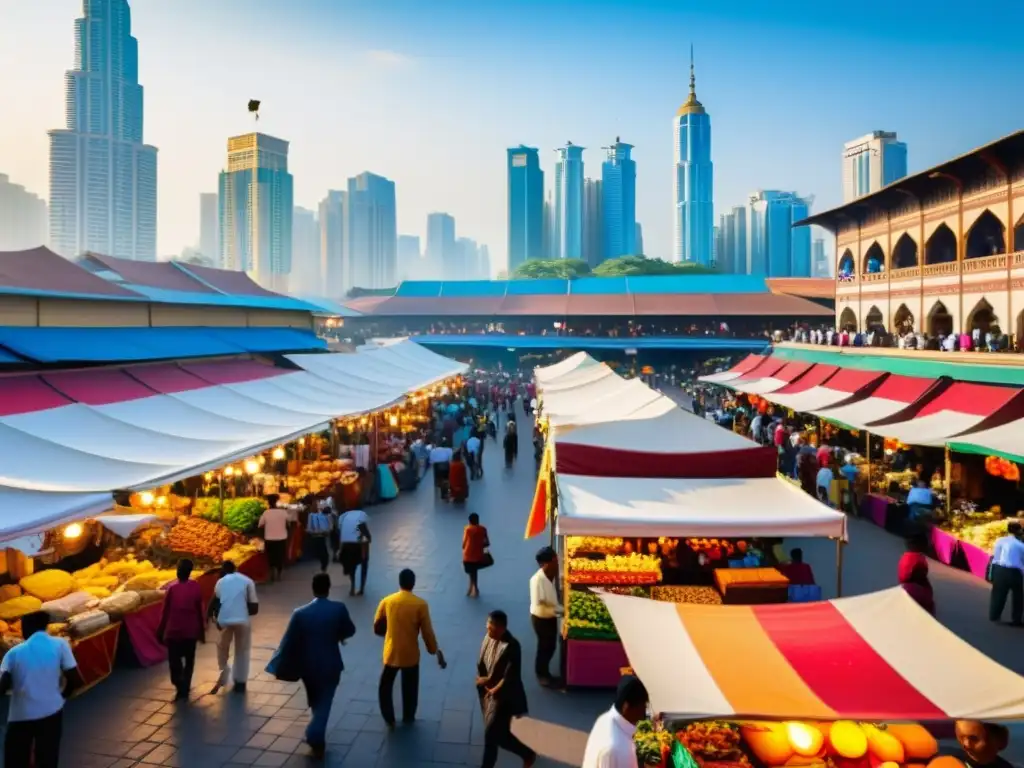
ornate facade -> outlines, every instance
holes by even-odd
[[[888,330],[916,329],[932,335],[995,326],[1024,340],[1024,131],[1020,131],[928,170],[904,178],[866,196],[804,220],[797,225],[819,224],[836,237],[836,325],[864,329],[882,325]]]

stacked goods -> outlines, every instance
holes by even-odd
[[[253,531],[256,527],[260,518],[267,507],[266,502],[260,498],[250,497],[244,497],[224,500],[223,505],[219,498],[200,497],[195,500],[192,515],[214,523],[221,523],[234,532],[243,533]]]
[[[226,562],[229,561],[238,565],[247,560],[260,551],[259,546],[252,544],[236,544],[222,555],[222,561]]]
[[[344,460],[337,459],[335,460],[322,460],[310,462],[301,468],[299,475],[291,480],[290,485],[293,495],[297,498],[301,498],[309,494],[317,494],[324,490],[329,490],[334,484],[344,481],[345,470],[348,465]],[[351,473],[358,478],[358,473]],[[350,478],[349,482],[354,482]]]
[[[107,626],[111,623],[111,618],[106,612],[97,609],[87,611],[68,618],[68,632],[73,637],[80,638],[90,635]]]
[[[219,522],[221,518],[222,510],[221,500],[216,497],[197,497],[194,502],[192,508],[192,515],[200,517],[207,520]]]
[[[878,724],[843,721],[812,723],[799,722],[721,721],[689,722],[675,730],[675,738],[700,768],[749,768],[754,765],[770,768],[897,768],[904,765],[924,766],[938,753],[938,743],[924,727],[913,724]]]
[[[651,591],[651,596],[654,600],[664,602],[698,604],[718,605],[722,604],[722,599],[720,594],[715,588],[707,586],[654,586]]]
[[[743,540],[734,541],[726,539],[691,538],[685,540],[687,547],[698,554],[704,554],[709,560],[714,561],[731,558],[736,556],[743,557],[750,548],[748,543]]]
[[[609,640],[615,640],[619,638],[611,617],[602,599],[597,595],[588,592],[573,590],[569,596],[569,610],[565,625],[568,637],[572,639]]]
[[[23,596],[13,598],[0,603],[0,620],[9,622],[13,620],[19,619],[23,616],[40,610],[42,606],[42,602],[39,598],[29,595],[21,595]]]
[[[77,586],[75,578],[70,573],[55,569],[47,569],[22,578],[19,584],[23,591],[27,594],[37,598],[43,602],[53,601],[65,596],[75,590]]]
[[[112,595],[99,601],[97,608],[109,616],[112,621],[118,620],[124,616],[124,614],[129,613],[139,608],[141,603],[141,598],[135,591],[124,591]]]
[[[577,552],[604,554],[615,554],[622,550],[624,543],[623,538],[612,538],[585,536],[568,536],[565,543],[567,556],[571,558],[575,556]]]
[[[77,591],[56,600],[46,602],[41,605],[41,609],[50,615],[51,620],[58,622],[66,621],[71,616],[85,611],[96,600],[91,594],[85,591]]]
[[[221,525],[193,516],[180,518],[169,534],[168,541],[171,550],[177,553],[187,554],[217,562],[221,561],[223,553],[229,550],[235,542],[235,537],[229,529]]]
[[[661,562],[658,556],[633,553],[628,555],[606,555],[604,559],[570,558],[568,565],[568,581],[573,584],[610,584],[627,585],[654,584],[661,580]]]
[[[668,731],[656,730],[651,721],[645,720],[638,723],[634,735],[634,741],[638,764],[642,766],[659,766],[667,763],[673,744],[673,737]]]

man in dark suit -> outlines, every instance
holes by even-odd
[[[356,630],[345,604],[328,599],[332,581],[327,573],[317,573],[312,580],[313,602],[294,610],[279,649],[280,656],[304,684],[312,715],[304,738],[316,757],[322,757],[326,743],[326,730],[333,700],[344,667],[340,647]]]
[[[487,634],[482,645],[478,662],[476,684],[482,710],[484,726],[484,750],[482,764],[483,768],[494,768],[498,758],[499,749],[505,749],[521,758],[526,768],[533,765],[537,756],[535,752],[519,740],[511,731],[512,720],[527,714],[527,700],[521,674],[522,655],[520,643],[507,629],[508,620],[505,612],[496,609],[488,615]]]

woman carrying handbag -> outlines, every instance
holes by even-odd
[[[462,544],[464,569],[469,578],[469,589],[466,596],[479,597],[478,578],[478,572],[494,564],[493,558],[488,550],[489,544],[487,529],[481,525],[478,513],[471,513],[468,519],[469,524],[465,527]]]

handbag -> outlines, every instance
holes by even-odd
[[[483,558],[481,562],[477,565],[478,570],[488,568],[496,564],[492,555],[488,550],[483,553]]]
[[[387,633],[387,620],[386,616],[381,616],[380,618],[374,621],[373,628],[374,634],[379,637],[385,637]]]

